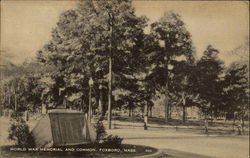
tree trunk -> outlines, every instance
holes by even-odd
[[[186,121],[186,99],[183,91],[182,95],[182,99],[183,111],[183,117],[182,120],[184,124]]]
[[[110,57],[109,72],[110,70],[109,75],[109,85],[108,100],[108,129],[111,129],[111,121],[112,113],[111,115],[112,111],[111,109],[112,103],[111,104],[112,100],[111,102],[112,99],[112,83],[111,85],[112,81],[112,73],[111,69],[112,71],[111,64],[111,59]]]
[[[165,54],[166,60],[165,67],[166,67],[165,71],[166,70],[165,74],[166,72],[166,82],[165,97],[166,97],[165,104],[165,121],[168,122],[170,121],[170,113],[169,100],[168,96],[169,90],[169,75],[168,68],[169,60],[170,62],[169,56],[166,50],[167,42],[168,41],[164,41],[165,43],[165,49],[164,47],[165,51],[166,55]]]
[[[234,111],[233,118],[233,132],[235,132],[235,125],[236,115],[235,117],[236,113]]]
[[[109,84],[108,99],[108,129],[111,129],[112,109],[111,105],[112,107],[112,42],[113,34],[112,36],[113,32],[113,20],[112,22],[113,17],[112,12],[110,15],[109,13],[110,25],[110,50],[109,54],[110,52],[109,57],[109,81],[108,86]]]
[[[17,114],[17,100],[15,88],[14,89],[14,99],[15,111]]]
[[[7,95],[5,89],[4,90],[3,103],[3,112],[5,109],[5,104]],[[0,91],[0,93],[1,93],[1,92]]]
[[[244,134],[244,124],[245,126],[244,120],[244,116],[242,119],[241,129],[242,127],[242,134]]]
[[[131,107],[129,107],[129,117],[131,117]]]
[[[182,120],[184,124],[186,121],[186,108],[184,104],[183,106],[183,117]]]
[[[208,134],[208,125],[207,112],[205,114],[204,124],[205,128],[205,133]]]
[[[169,122],[170,119],[169,114],[169,110],[170,112],[169,107],[168,94],[168,84],[166,84],[166,92],[165,105],[165,121],[168,122]]]
[[[151,105],[149,111],[150,109],[150,116],[152,119],[152,107]]]
[[[227,112],[225,112],[225,114],[224,118],[225,116],[224,120],[226,123],[227,119]]]
[[[144,106],[144,130],[147,130],[148,126],[148,106],[146,103]]]
[[[244,124],[245,126],[244,119],[244,107],[242,111],[241,122],[241,129],[243,135],[244,133]]]
[[[12,107],[11,104],[11,93],[9,88],[8,100],[9,104],[9,108]]]
[[[92,88],[90,85],[89,96],[89,103],[88,114],[88,118],[91,123],[91,118],[92,116],[91,117],[92,113],[92,102],[91,104],[92,99],[91,95],[92,91],[91,93],[92,89]],[[66,100],[64,97],[65,103],[65,108],[66,106]]]
[[[99,108],[100,118],[102,118],[104,113],[103,112],[103,106],[102,102],[103,98],[102,92],[102,88],[101,87],[99,88],[100,92],[99,103]]]

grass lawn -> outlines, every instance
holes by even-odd
[[[190,119],[183,123],[182,120],[173,119],[169,122],[165,122],[164,118],[163,118],[151,117],[153,118],[148,118],[149,123],[148,126],[150,128],[161,128],[178,130],[186,132],[199,133],[201,134],[204,133],[204,121],[202,120],[194,119]],[[208,129],[210,135],[233,135],[237,134],[237,127],[233,125],[233,121],[215,120],[211,121],[209,121],[209,125]],[[132,117],[124,116],[114,116],[113,119],[113,124],[115,124],[116,128],[143,128],[143,118],[141,117],[136,116]],[[245,121],[244,135],[249,135],[249,122]]]

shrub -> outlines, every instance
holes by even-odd
[[[103,121],[98,120],[96,124],[95,123],[95,127],[97,135],[96,142],[99,143],[106,135],[106,131],[104,126],[102,122]]]
[[[120,136],[114,135],[116,136],[110,135],[108,136],[105,138],[104,137],[102,145],[103,147],[114,148],[119,148],[123,140],[123,138],[118,137]]]
[[[22,147],[33,147],[35,146],[34,139],[29,130],[29,128],[27,124],[26,124],[24,120],[19,118],[12,122],[9,130],[9,134],[8,139],[14,141],[17,146]]]
[[[14,120],[15,122],[15,120],[19,122],[20,121],[22,121],[23,114],[20,112],[14,112],[12,113],[11,114],[11,120]]]

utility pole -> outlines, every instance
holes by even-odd
[[[110,28],[110,43],[109,52],[110,50],[109,55],[109,77],[108,75],[109,80],[108,87],[109,87],[108,98],[108,129],[111,129],[112,109],[112,49],[113,27],[113,18],[114,18],[112,13],[110,11],[109,14],[109,21],[108,21]]]

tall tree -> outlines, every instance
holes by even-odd
[[[184,58],[189,61],[193,55],[193,48],[190,34],[187,30],[184,23],[179,15],[175,13],[171,12],[166,12],[163,17],[162,17],[156,22],[151,25],[151,32],[158,41],[159,46],[157,50],[151,53],[150,57],[153,64],[152,69],[151,77],[157,82],[158,87],[165,87],[166,102],[165,105],[165,121],[169,121],[170,118],[169,91],[171,71],[170,69],[173,67],[173,62],[176,62],[178,58]],[[163,45],[162,47],[159,45]]]
[[[33,60],[29,62],[25,61],[23,64],[19,65],[14,65],[11,67],[7,68],[4,70],[5,74],[5,79],[7,80],[3,80],[2,84],[4,87],[4,92],[1,94],[4,95],[3,103],[5,107],[9,107],[10,108],[15,109],[20,111],[27,110],[35,111],[39,109],[41,105],[41,93],[43,89],[39,81],[43,76],[45,72],[47,73],[51,71],[51,67],[45,67]]]
[[[180,62],[176,62],[172,71],[173,74],[171,78],[171,85],[169,88],[172,93],[177,97],[179,101],[177,104],[182,106],[182,121],[185,122],[186,122],[187,117],[187,113],[186,113],[188,105],[189,106],[195,106],[196,104],[194,100],[194,99],[197,95],[194,91],[195,84],[193,81],[193,79],[195,76],[196,75],[194,70],[195,68],[194,63],[189,63],[186,61],[182,61]]]
[[[249,71],[248,67],[245,63],[239,62],[234,62],[226,69],[225,78],[223,84],[224,82],[224,95],[223,106],[221,107],[222,111],[226,111],[228,113],[232,113],[237,112],[238,114],[238,119],[241,120],[241,124],[243,132],[244,132],[244,121],[246,116],[249,111],[247,111],[248,107],[249,99]]]
[[[39,53],[38,58],[45,63],[56,65],[59,71],[56,75],[58,78],[57,87],[66,87],[66,93],[72,94],[80,91],[84,92],[88,91],[87,84],[88,79],[92,77],[95,83],[99,83],[99,80],[105,81],[109,81],[108,88],[109,88],[108,103],[109,111],[108,119],[110,129],[111,127],[111,109],[112,91],[116,88],[122,88],[126,87],[121,83],[130,82],[126,75],[130,75],[133,70],[130,62],[133,55],[139,52],[140,44],[138,38],[144,34],[143,29],[146,25],[147,19],[144,17],[137,17],[130,1],[122,1],[118,0],[108,1],[90,1],[81,1],[76,9],[67,11],[62,14],[56,28],[53,30],[52,39]],[[108,82],[104,83],[106,87]]]
[[[204,113],[205,117],[205,121],[206,133],[207,131],[207,119],[208,114],[213,117],[216,113],[222,101],[223,88],[222,79],[224,65],[223,61],[218,58],[219,51],[211,46],[210,44],[204,52],[204,55],[198,61],[196,65],[196,71],[195,69],[196,78],[193,78],[195,81],[196,86],[193,88],[195,88],[195,92],[199,94],[200,103],[200,107]]]
[[[6,97],[3,104],[9,108],[15,110],[16,112],[19,111],[26,111],[24,110],[36,111],[40,108],[41,104],[41,94],[42,88],[38,83],[38,81],[39,77],[30,76],[27,76],[23,77],[17,77],[12,79],[5,83],[4,88],[5,86],[5,95]]]

